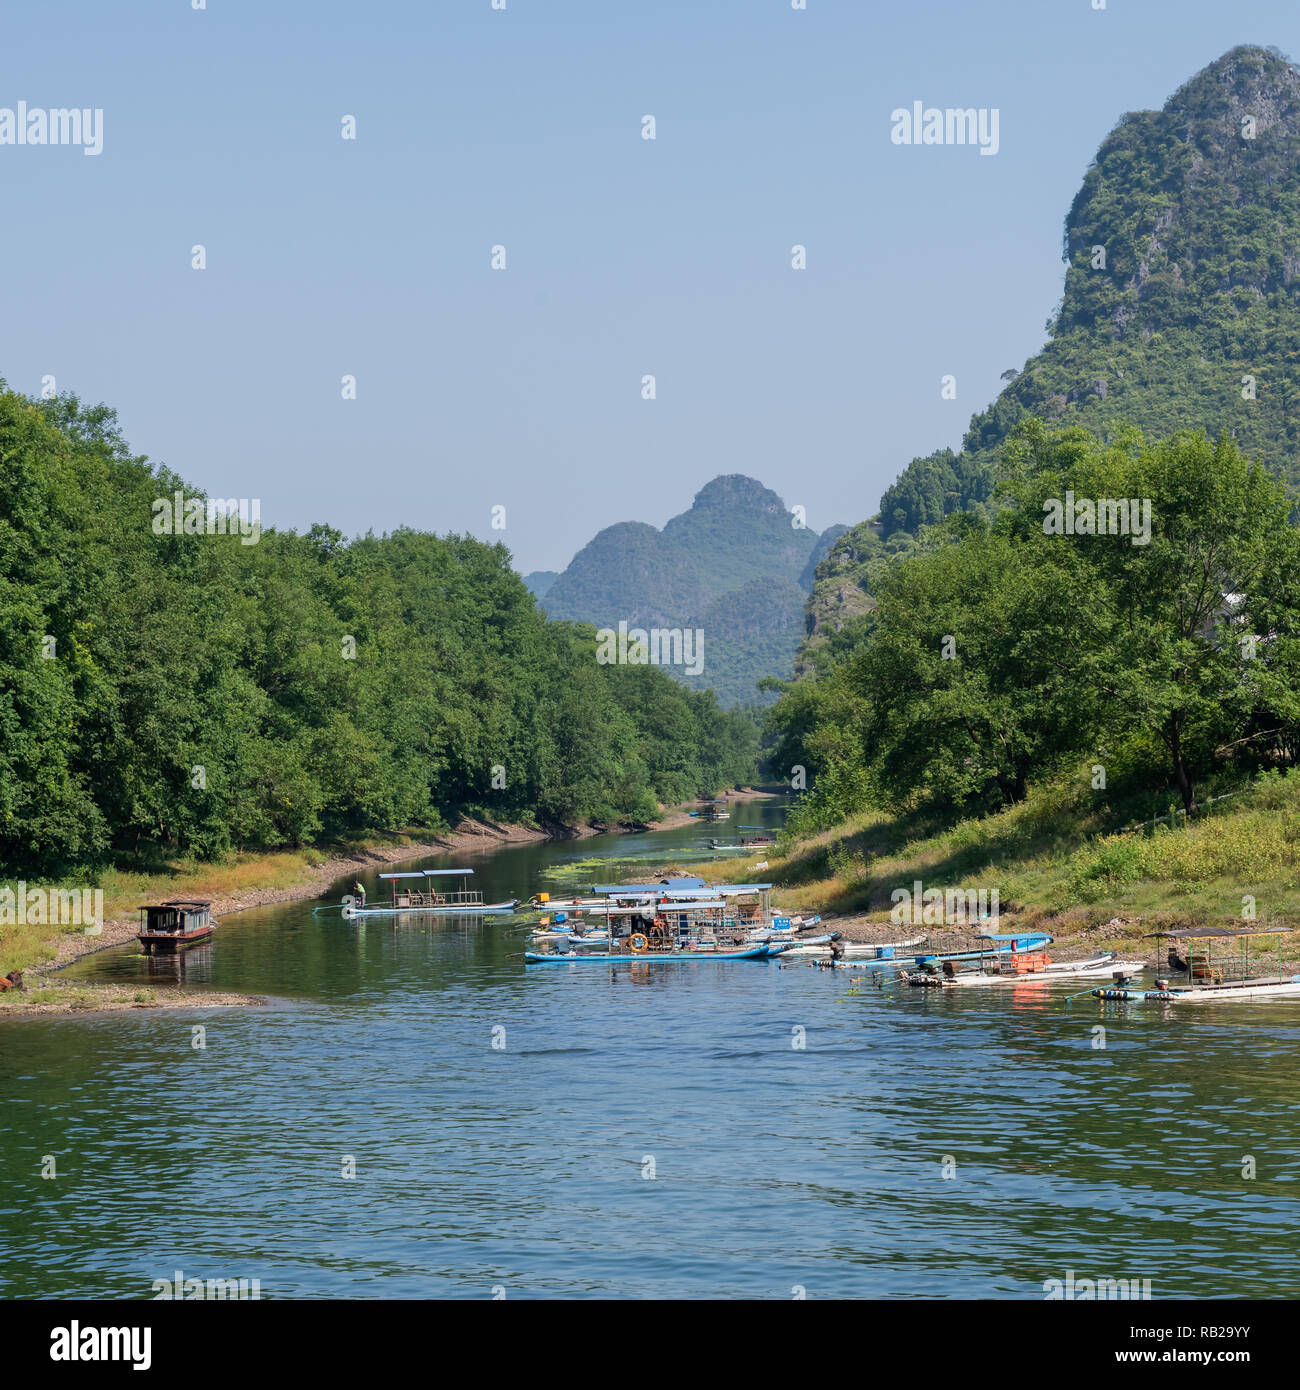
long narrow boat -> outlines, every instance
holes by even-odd
[[[485,904],[481,891],[466,888],[466,881],[475,872],[471,869],[435,869],[422,871],[379,874],[379,878],[391,884],[388,902],[370,905],[350,894],[343,898],[343,916],[347,918],[425,914],[484,915],[513,912],[519,904],[518,899]],[[431,880],[450,876],[460,877],[461,889],[443,892],[436,890]],[[418,887],[412,880],[420,880]]]
[[[921,954],[911,958],[918,967],[924,968],[927,964],[973,960],[981,960],[991,956],[1035,951],[1053,942],[1054,938],[1045,932],[1018,934],[979,934],[981,940],[991,942],[991,946],[968,950]]]
[[[1144,970],[1144,962],[1119,959],[1116,953],[1102,953],[1086,960],[1071,962],[1047,962],[1021,970],[1007,967],[1012,963],[1003,958],[994,969],[955,970],[947,961],[940,972],[913,972],[901,977],[907,985],[926,987],[961,987],[1005,984],[1050,983],[1055,980],[1112,976],[1120,981]]]
[[[1172,948],[1169,955],[1187,975],[1187,983],[1171,983],[1167,978],[1156,978],[1153,988],[1133,988],[1121,983],[1091,991],[1093,996],[1106,1001],[1180,1003],[1231,1002],[1235,1000],[1300,996],[1300,973],[1286,970],[1283,955],[1283,939],[1294,929],[1268,926],[1245,928],[1196,928],[1150,933],[1157,940],[1157,960],[1160,955],[1160,941],[1165,937],[1183,945],[1187,957],[1183,961]],[[1280,973],[1272,976],[1250,975],[1250,944],[1261,939],[1277,938],[1276,957]],[[1232,941],[1240,945],[1240,957],[1213,959],[1213,941]],[[1235,969],[1241,971],[1236,978],[1224,978],[1224,971]]]
[[[843,959],[859,962],[876,960],[893,962],[896,957],[896,952],[920,945],[925,939],[924,935],[897,942],[885,943],[841,942]],[[809,941],[802,941],[791,946],[790,956],[797,957],[810,955],[821,956],[827,955],[827,948]]]
[[[637,963],[683,963],[703,961],[727,961],[768,959],[782,954],[787,948],[781,943],[762,943],[738,950],[708,950],[698,946],[660,951],[652,950],[617,952],[599,950],[562,952],[524,952],[525,959],[528,964],[552,963],[565,964],[585,963],[596,964]]]

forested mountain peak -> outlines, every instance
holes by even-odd
[[[1158,437],[1189,427],[1230,434],[1244,453],[1260,460],[1295,492],[1300,480],[1300,187],[1300,73],[1275,49],[1249,45],[1230,50],[1182,85],[1160,110],[1126,113],[1102,142],[1065,219],[1063,250],[1066,268],[1062,302],[1049,323],[1048,340],[986,410],[974,415],[959,453],[944,449],[913,461],[881,497],[878,528],[841,541],[819,568],[807,622],[812,633],[834,632],[869,605],[870,564],[909,547],[922,528],[957,510],[987,510],[997,481],[1002,447],[1020,419],[1033,415],[1054,426],[1081,425],[1108,439],[1125,422]]]
[[[705,670],[696,677],[673,671],[688,683],[715,689],[726,702],[757,700],[756,682],[764,676],[788,676],[803,629],[801,606],[810,584],[813,566],[842,528],[819,533],[801,524],[779,495],[748,475],[734,473],[717,476],[698,490],[689,509],[671,518],[660,531],[644,522],[623,522],[603,529],[576,554],[569,567],[538,597],[552,617],[613,627],[623,620],[631,627],[699,628],[706,634]]]
[[[754,479],[742,474],[720,475],[709,482],[695,495],[691,510],[695,512],[723,510],[730,512],[745,512],[789,515],[782,499],[773,491]],[[672,518],[665,529],[681,521],[682,517]]]

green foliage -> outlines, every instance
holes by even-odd
[[[1055,432],[1026,419],[1011,441],[1000,509],[991,522],[963,513],[928,531],[924,545],[882,573],[870,625],[838,660],[821,659],[815,677],[790,684],[767,720],[773,763],[803,762],[814,770],[811,795],[796,813],[801,833],[823,830],[866,806],[981,809],[1023,801],[1032,780],[1047,781],[1083,761],[1136,789],[1173,789],[1185,810],[1196,809],[1196,788],[1230,767],[1241,773],[1295,761],[1300,742],[1300,535],[1289,525],[1284,487],[1224,436],[1215,443],[1188,431],[1151,445],[1135,430],[1122,430],[1108,447],[1078,428]],[[1134,521],[1123,533],[1059,532],[1050,520],[1068,499],[1133,499]],[[1097,873],[1111,882],[1115,867],[1099,861]]]
[[[264,529],[256,545],[225,536],[154,534],[152,501],[186,487],[180,478],[128,453],[110,411],[68,398],[37,404],[0,389],[0,864],[7,872],[46,875],[102,863],[111,857],[219,856],[235,848],[270,848],[408,827],[438,828],[466,811],[500,820],[609,821],[652,816],[658,805],[754,778],[758,738],[753,712],[722,712],[711,693],[688,691],[656,669],[600,666],[591,630],[544,619],[501,546],[404,529],[351,541],[320,524],[303,536]]]
[[[1062,304],[1049,325],[1049,339],[987,409],[973,416],[959,453],[943,450],[912,462],[882,497],[878,527],[886,538],[903,532],[920,539],[925,528],[960,510],[988,517],[1009,441],[1026,416],[1059,428],[1079,426],[1107,440],[1131,423],[1155,439],[1191,428],[1215,437],[1226,431],[1244,455],[1260,459],[1294,496],[1300,489],[1300,141],[1300,74],[1276,51],[1242,45],[1207,67],[1171,97],[1162,110],[1126,114],[1102,144],[1065,219],[1063,255],[1067,266]],[[841,611],[851,619],[869,603],[877,578],[865,555],[845,566],[832,551],[816,581],[835,579],[834,595],[812,601],[816,633],[832,630]]]

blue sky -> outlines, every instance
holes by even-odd
[[[317,0],[124,0],[50,0],[9,13],[0,64],[0,106],[103,108],[104,150],[0,146],[5,283],[0,377],[33,394],[50,373],[61,388],[116,406],[131,444],[215,495],[260,497],[266,523],[303,528],[322,519],[351,534],[406,525],[505,540],[521,569],[562,568],[599,527],[631,517],[661,524],[718,472],[748,472],[806,510],[811,527],[864,519],[909,458],[959,441],[970,417],[1043,342],[1043,324],[1062,292],[1062,220],[1096,147],[1125,111],[1156,107],[1196,71],[1239,42],[1270,44],[1300,56],[1300,7],[1282,0],[1110,0],[1098,11],[1091,0],[806,0],[584,0],[405,0],[367,4]],[[892,144],[890,112],[913,102],[1000,110],[1000,152]],[[790,269],[792,245],[807,246],[808,270]],[[356,375],[357,400],[340,399],[342,375]],[[208,269],[190,269],[192,245],[206,246]],[[940,398],[944,374],[957,376],[957,401]],[[357,140],[339,138],[343,115],[357,117]],[[643,375],[656,376],[657,400],[641,399]],[[490,269],[495,244],[506,246],[507,270]],[[643,115],[655,115],[657,140],[641,139]],[[506,530],[490,528],[495,505],[505,506]]]

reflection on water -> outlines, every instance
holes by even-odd
[[[373,919],[353,926],[307,902],[230,916],[212,941],[173,959],[117,948],[79,962],[74,973],[102,979],[163,981],[276,996],[265,1010],[134,1012],[0,1026],[1,1296],[148,1296],[154,1278],[187,1276],[260,1278],[263,1296],[487,1296],[500,1284],[510,1296],[789,1296],[797,1284],[811,1296],[1042,1297],[1042,1281],[1066,1275],[1151,1278],[1154,1296],[1294,1296],[1298,1286],[1300,1001],[1152,1010],[1063,998],[1079,989],[1032,982],[990,991],[911,991],[850,984],[849,973],[763,963],[524,968],[524,925],[510,917]],[[487,898],[581,886],[564,869],[605,855],[642,856],[648,869],[708,838],[705,826],[660,834],[514,847],[470,860]],[[751,802],[732,823],[779,824],[780,804]],[[55,1155],[58,1177],[41,1179],[43,1155]],[[452,867],[447,855],[411,867]]]

